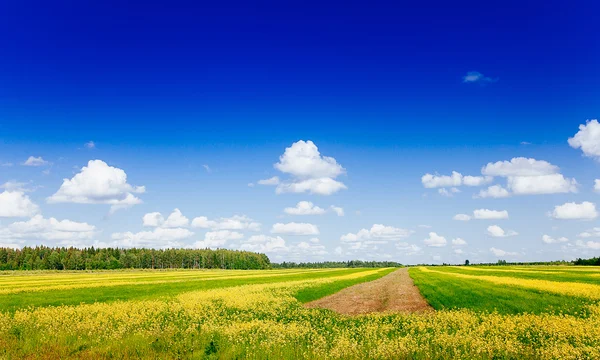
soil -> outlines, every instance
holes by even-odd
[[[326,308],[342,314],[351,315],[355,315],[378,312],[424,313],[433,311],[433,309],[422,296],[410,277],[407,268],[402,268],[383,277],[377,280],[359,284],[344,289],[339,292],[315,301],[310,302],[304,305],[309,308]]]

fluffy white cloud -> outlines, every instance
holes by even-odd
[[[429,237],[423,240],[423,241],[427,246],[434,247],[442,247],[447,245],[447,241],[445,237],[441,236],[434,232],[429,232]]]
[[[496,225],[492,225],[487,228],[487,230],[488,234],[494,237],[508,237],[518,235],[518,233],[512,230],[508,230],[506,231],[500,227]]]
[[[600,242],[592,241],[588,241],[584,242],[584,241],[579,240],[575,242],[578,247],[580,247],[595,250],[600,250]]]
[[[25,166],[39,166],[48,165],[49,163],[48,161],[44,160],[41,156],[39,157],[30,156],[23,164]]]
[[[438,189],[438,193],[443,196],[449,197],[453,197],[455,193],[460,193],[461,191],[457,188],[453,187],[448,190],[445,188],[440,188]]]
[[[489,176],[464,176],[463,179],[463,185],[468,186],[481,186],[490,183],[493,179],[493,177]]]
[[[455,254],[460,255],[464,253],[465,252],[461,249],[455,249],[453,250]]]
[[[478,209],[473,211],[473,218],[476,219],[508,219],[509,216],[507,211],[506,210],[500,211],[485,209]]]
[[[506,161],[500,161],[493,163],[489,163],[482,168],[482,174],[490,176],[498,176],[507,178],[507,187],[506,189],[498,185],[491,186],[486,190],[479,193],[477,197],[491,197],[496,198],[507,197],[511,195],[524,195],[547,194],[577,192],[577,182],[575,179],[565,178],[560,172],[558,167],[546,161],[530,158],[519,157]]]
[[[509,197],[510,195],[509,191],[499,185],[494,185],[489,187],[485,190],[481,190],[477,196],[474,197],[481,198],[502,198]]]
[[[334,178],[346,172],[345,170],[334,158],[321,155],[316,145],[311,141],[306,141],[300,140],[285,150],[284,154],[280,156],[279,162],[273,166],[284,173],[287,173],[299,178],[325,178],[323,177]]]
[[[96,145],[94,141],[90,141],[84,144],[84,146],[88,149],[95,149],[96,147]]]
[[[557,166],[553,165],[546,161],[530,158],[518,157],[512,159],[509,161],[500,161],[493,163],[489,163],[481,169],[482,174],[490,176],[499,176],[503,177],[516,176],[537,176],[554,174],[559,172],[559,168]]]
[[[453,217],[453,220],[462,221],[467,221],[471,220],[471,216],[470,216],[466,214],[458,214]]]
[[[219,218],[214,220],[210,220],[206,217],[203,216],[194,218],[192,221],[192,227],[209,229],[216,230],[241,230],[260,231],[261,224],[248,217],[244,215],[235,215],[229,218]]]
[[[320,215],[325,213],[325,209],[315,206],[312,202],[308,201],[299,201],[295,207],[288,207],[284,209],[284,212],[291,215]]]
[[[317,226],[309,223],[299,223],[291,222],[286,224],[281,223],[277,223],[272,226],[271,233],[277,234],[300,235],[319,235],[319,230]]]
[[[405,243],[401,243],[397,244],[397,249],[402,253],[405,255],[413,255],[420,254],[422,250],[422,248],[414,244],[409,245]]]
[[[600,227],[595,227],[595,228],[588,230],[579,234],[578,236],[583,238],[596,237],[600,237]]]
[[[584,155],[599,160],[600,158],[600,125],[597,119],[593,119],[595,120],[587,121],[585,125],[580,125],[579,130],[573,137],[568,139],[568,142],[570,146],[576,149],[581,149]]]
[[[278,176],[274,176],[268,179],[259,180],[258,183],[260,185],[278,185],[280,182],[280,180]]]
[[[317,256],[322,256],[328,254],[326,250],[325,246],[321,245],[319,238],[312,238],[307,242],[304,241],[299,243],[299,244],[292,248],[292,251],[295,251],[296,253]]]
[[[600,179],[597,179],[595,180],[594,191],[599,192],[600,192]]]
[[[186,239],[193,237],[194,233],[187,229],[183,228],[166,228],[158,227],[150,231],[143,231],[135,233],[131,232],[113,233],[111,238],[116,246],[123,247],[136,247],[159,248],[169,248],[182,247],[184,244],[180,241]]]
[[[467,242],[461,238],[454,238],[456,239],[452,239],[452,245],[455,246],[462,246],[467,245]]]
[[[157,227],[161,226],[164,222],[164,218],[160,212],[151,212],[153,213],[148,213],[143,216],[143,226],[153,227]]]
[[[526,195],[547,194],[577,192],[578,182],[574,179],[565,178],[562,174],[550,174],[552,175],[530,176],[520,176],[508,177],[507,182],[508,188],[516,195]]]
[[[451,175],[435,175],[428,173],[422,176],[421,180],[424,187],[427,188],[438,188],[455,187],[463,185],[468,186],[480,186],[490,182],[494,179],[488,176],[483,177],[481,176],[463,176],[460,172],[453,171]]]
[[[595,204],[587,201],[579,204],[574,202],[568,203],[561,205],[556,206],[551,214],[553,218],[558,219],[578,219],[589,220],[597,218],[598,214]]]
[[[241,244],[240,249],[243,250],[259,252],[263,253],[267,253],[286,252],[290,250],[286,245],[285,240],[279,236],[273,237],[262,235],[254,235],[247,240]]]
[[[320,195],[330,195],[336,192],[348,188],[341,182],[334,179],[341,175],[347,171],[332,157],[322,156],[317,147],[312,141],[305,141],[301,140],[294,143],[285,150],[284,154],[280,156],[278,163],[274,164],[275,168],[283,173],[290,175],[290,179],[286,181],[282,181],[276,176],[266,180],[261,180],[257,183],[265,185],[277,185],[276,194],[289,193],[300,193],[307,192]]]
[[[338,215],[336,216],[343,216],[345,215],[344,210],[343,208],[332,205],[331,204],[330,209],[333,211]]]
[[[476,83],[483,84],[496,82],[499,79],[495,79],[488,77],[484,76],[483,74],[477,71],[469,71],[463,78],[463,83]]]
[[[243,238],[243,234],[235,231],[223,230],[206,232],[204,240],[195,242],[194,247],[199,248],[215,248],[224,246],[228,241],[233,240],[238,240]]]
[[[69,220],[62,220],[60,221],[55,218],[45,218],[41,215],[36,215],[26,221],[12,223],[6,227],[0,228],[0,239],[17,240],[41,241],[46,245],[73,246],[77,246],[78,242],[91,240],[95,236],[96,232],[95,226],[84,223],[76,222]],[[47,243],[52,242],[52,244]]]
[[[492,247],[491,249],[490,247],[490,252],[494,254],[494,255],[498,257],[507,256],[515,256],[520,255],[516,252],[510,252]]]
[[[98,160],[90,160],[87,166],[83,167],[80,172],[71,179],[64,179],[63,183],[59,189],[55,194],[48,198],[48,203],[61,203],[66,202],[88,204],[111,204],[111,212],[143,202],[133,194],[137,193],[141,193],[145,192],[145,187],[141,186],[133,186],[127,183],[127,176],[124,170],[114,167],[108,166],[104,161]]]
[[[290,193],[299,193],[308,192],[312,194],[323,195],[330,195],[340,190],[348,188],[343,183],[331,178],[316,178],[312,179],[299,180],[289,183],[282,183],[277,186],[276,191],[277,194]]]
[[[543,235],[542,237],[542,241],[547,244],[562,243],[570,241],[567,238],[563,237],[558,238],[556,239],[548,235]]]
[[[0,217],[31,217],[39,212],[39,207],[29,199],[30,198],[21,191],[5,191],[0,194]]]
[[[414,232],[406,229],[383,225],[381,224],[375,224],[369,229],[362,229],[356,233],[351,233],[341,236],[340,241],[345,242],[375,241],[384,242],[393,241],[408,237]]]

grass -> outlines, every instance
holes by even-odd
[[[197,271],[199,277],[189,277],[190,271],[154,272],[156,276],[148,278],[153,272],[145,271],[119,271],[112,273],[102,272],[90,274],[72,274],[73,277],[86,276],[87,283],[90,287],[56,290],[43,290],[44,286],[39,285],[41,290],[32,292],[28,291],[9,294],[0,294],[0,311],[12,311],[30,307],[88,304],[98,302],[107,302],[131,300],[147,300],[159,298],[168,298],[187,292],[199,290],[206,290],[256,284],[264,284],[303,280],[310,280],[325,279],[342,275],[366,272],[372,269],[357,268],[355,269],[297,270],[265,271],[253,271],[249,272],[233,270],[211,271]],[[147,281],[154,279],[155,283],[129,283],[115,286],[114,281],[110,275],[118,279],[124,275],[138,279],[143,278]],[[158,282],[164,280],[165,273],[177,277],[178,273],[180,278],[178,282]],[[17,286],[19,282],[18,277],[11,277],[13,286]],[[70,275],[57,274],[62,280]],[[51,283],[55,281],[51,275],[47,281]],[[6,289],[9,285],[3,285],[1,289]],[[39,276],[48,276],[42,272]],[[30,275],[33,280],[37,275]],[[202,278],[210,275],[209,279]],[[105,286],[92,287],[105,284]]]
[[[520,314],[524,313],[541,314],[547,313],[585,316],[588,306],[597,302],[584,297],[557,294],[519,286],[503,286],[475,278],[460,278],[452,275],[458,273],[472,275],[509,277],[528,279],[547,279],[547,274],[523,273],[504,271],[500,269],[469,270],[451,267],[433,267],[434,272],[426,272],[421,268],[410,268],[409,273],[425,298],[436,310],[451,309],[468,309],[483,312],[497,312],[503,314]],[[539,271],[544,271],[542,267]],[[563,283],[566,278],[562,278]],[[559,281],[554,278],[553,281]]]
[[[299,302],[304,303],[316,300],[335,293],[345,288],[361,283],[376,280],[396,270],[398,270],[395,267],[390,269],[384,269],[374,274],[363,277],[353,279],[339,280],[332,283],[328,283],[300,289],[294,296]]]
[[[458,359],[600,359],[600,305],[584,306],[571,300],[578,297],[562,296],[510,286],[494,286],[488,281],[458,277],[442,268],[431,268],[442,273],[415,268],[410,269],[411,274],[440,310],[426,315],[393,313],[344,316],[328,310],[304,308],[302,302],[334,292],[345,286],[382,276],[394,269],[356,269],[276,273],[265,271],[253,277],[232,278],[243,272],[215,272],[223,276],[217,280],[194,280],[189,283],[234,284],[240,285],[198,289],[167,296],[153,294],[146,299],[134,298],[127,300],[63,306],[44,306],[0,313],[0,359],[138,359]],[[542,311],[563,306],[589,310],[587,314],[549,314]],[[144,288],[149,284],[108,286],[109,291]],[[504,311],[492,313],[494,298]],[[50,295],[51,291],[27,293],[39,297]],[[179,286],[184,283],[161,283],[156,286]],[[75,289],[80,292],[96,291],[92,288]],[[133,274],[114,273],[119,276],[137,276]],[[448,308],[463,307],[457,311]]]

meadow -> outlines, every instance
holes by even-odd
[[[411,267],[409,273],[425,298],[437,311],[423,314],[379,313],[356,316],[344,316],[325,309],[305,308],[304,303],[329,295],[351,285],[381,278],[396,268],[372,269],[209,270],[62,272],[7,272],[0,274],[0,359],[108,358],[127,359],[139,358],[244,359],[457,359],[598,359],[600,353],[600,267],[465,267]]]

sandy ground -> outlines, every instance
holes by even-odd
[[[376,312],[402,312],[406,313],[419,312],[421,313],[433,311],[431,307],[422,296],[410,277],[407,268],[402,268],[377,280],[359,284],[344,289],[337,293],[309,303],[305,304],[306,307],[313,308],[327,308],[346,315],[355,315]]]

